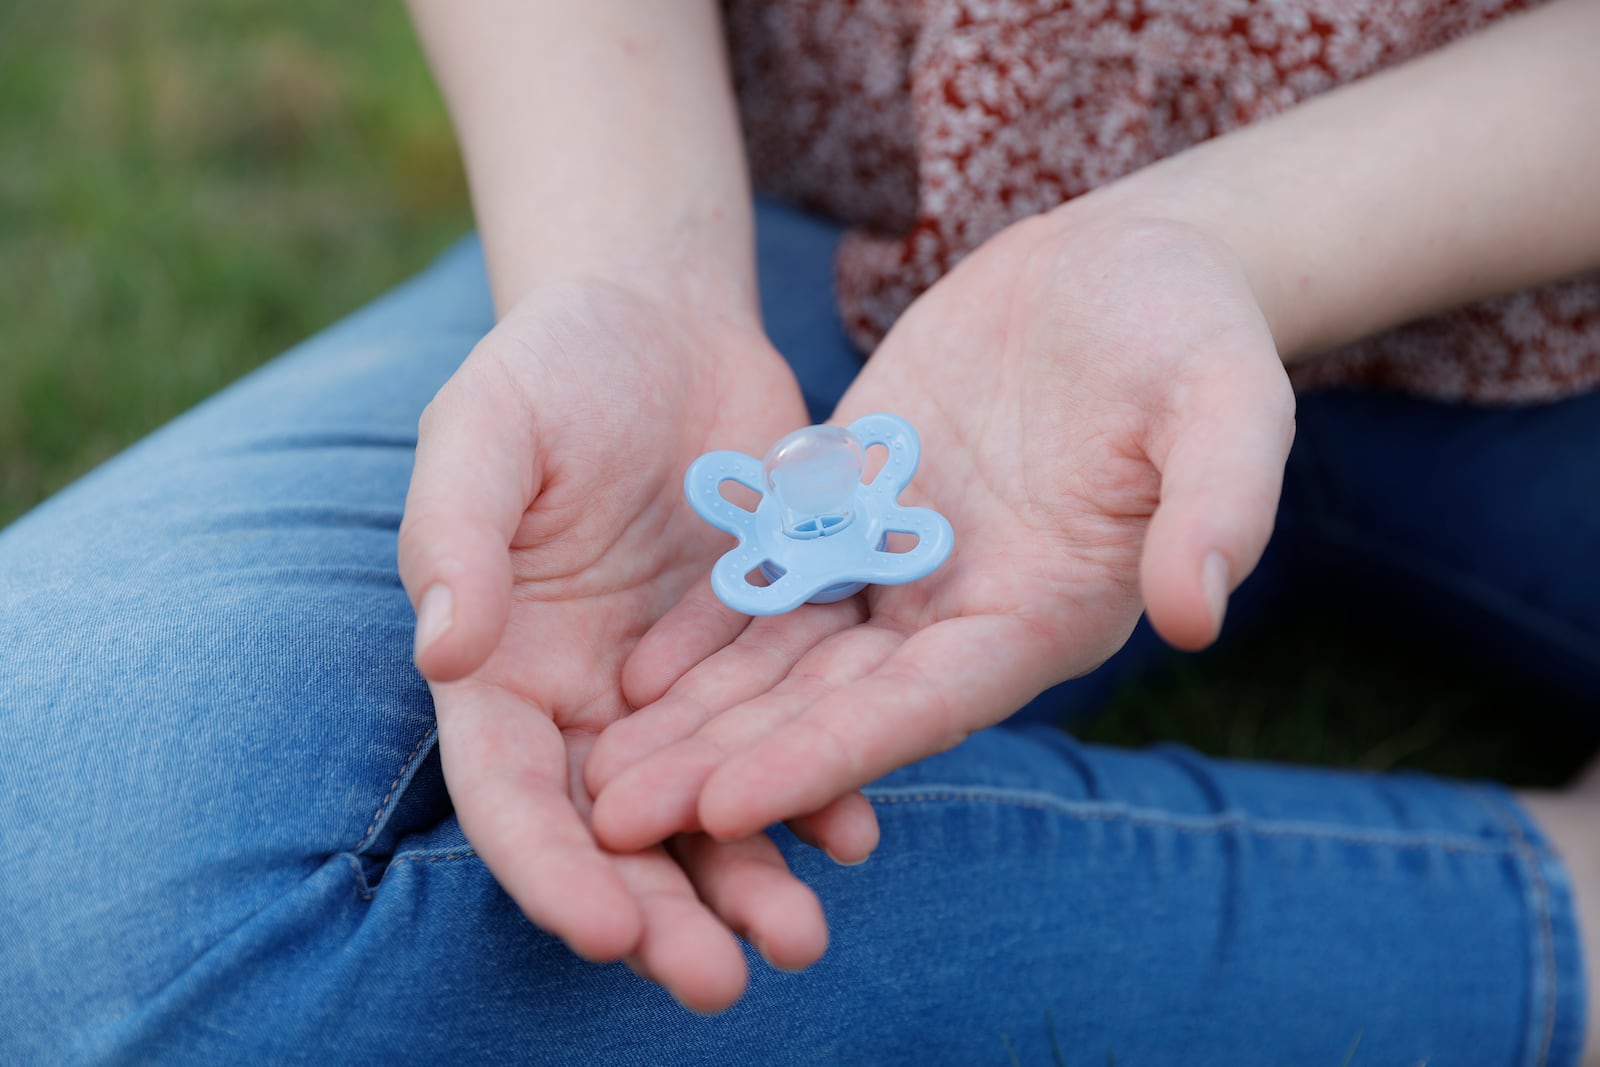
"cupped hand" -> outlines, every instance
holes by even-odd
[[[720,609],[703,582],[640,643],[626,669],[629,692],[643,709],[600,740],[588,769],[597,835],[614,848],[634,848],[692,828],[735,841],[774,821],[809,811],[999,721],[1051,684],[1089,672],[1122,645],[1143,609],[1171,644],[1201,648],[1218,634],[1228,592],[1254,568],[1270,533],[1293,428],[1294,397],[1247,278],[1227,247],[1190,225],[1070,207],[1013,227],[979,249],[907,311],[846,395],[834,422],[884,410],[908,417],[923,439],[922,465],[902,500],[939,509],[954,527],[956,548],[943,569],[912,585],[870,588],[852,601],[749,622]],[[719,699],[732,677],[762,682],[761,695],[737,702]]]
[[[591,960],[623,959],[693,1008],[716,1011],[738,998],[747,977],[733,933],[744,934],[778,967],[801,968],[821,956],[827,934],[819,904],[764,835],[728,844],[693,835],[625,854],[603,850],[591,834],[582,767],[595,738],[630,711],[621,689],[622,665],[640,638],[709,566],[721,546],[683,502],[682,471],[703,450],[727,444],[754,450],[808,420],[792,375],[755,325],[702,312],[674,296],[592,280],[546,285],[528,296],[481,342],[424,413],[400,541],[400,571],[418,613],[416,660],[435,696],[444,773],[463,830],[493,874],[530,919]],[[876,830],[866,801],[846,793],[838,803],[790,825],[802,838],[835,851]],[[755,693],[732,678],[718,699],[733,704]]]

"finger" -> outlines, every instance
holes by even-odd
[[[466,684],[435,686],[442,766],[461,827],[495,878],[532,922],[565,941],[579,955],[594,961],[617,960],[635,949],[643,929],[641,911],[607,855],[601,853],[570,798],[566,746],[556,726],[542,711],[503,691]]]
[[[726,753],[702,737],[693,736],[675,744],[663,753],[670,758],[649,759],[622,772],[594,801],[592,821],[596,837],[606,848],[620,852],[630,852],[649,847],[674,835],[698,830],[698,795],[704,782],[726,757]]]
[[[498,642],[509,612],[511,584],[509,545],[537,490],[533,436],[528,416],[510,388],[495,386],[484,370],[462,370],[438,393],[420,419],[416,458],[399,537],[399,571],[418,616],[414,654],[419,670],[430,680],[447,681],[461,678],[484,663]]]
[[[672,839],[668,849],[682,865],[703,901],[723,922],[746,938],[772,967],[787,971],[801,970],[819,960],[827,948],[828,932],[821,904],[815,893],[792,874],[775,844],[763,833],[736,842],[718,843],[698,833]]]
[[[595,800],[592,819],[595,835],[605,847],[621,852],[637,851],[674,836],[700,830],[699,800],[704,784],[729,757],[729,751],[704,738],[692,737],[673,747],[670,760],[650,760],[629,769]],[[857,791],[827,801],[816,811],[796,815],[789,825],[803,841],[827,853],[835,862],[850,866],[864,861],[876,847],[880,836],[874,809]],[[813,694],[789,694],[781,698],[767,698],[760,702],[759,725],[751,727],[751,734],[765,733],[816,701]]]
[[[827,638],[863,620],[865,610],[858,598],[827,605],[808,605],[788,615],[749,620],[738,637],[689,670],[660,699],[605,729],[585,764],[585,782],[592,793],[599,793],[617,774],[649,755],[689,735],[726,709],[759,696],[778,685],[802,657]]]
[[[874,808],[861,792],[853,790],[837,798],[817,812],[790,818],[787,823],[790,830],[802,841],[825,852],[836,864],[853,866],[864,862],[878,846],[880,831]]]
[[[1050,679],[1050,655],[1035,630],[1018,617],[981,616],[944,621],[910,636],[872,673],[823,697],[803,712],[724,760],[706,780],[698,803],[698,821],[707,833],[721,840],[742,838],[783,819],[819,809],[838,796],[868,784],[892,770],[955,746],[973,731],[999,721],[1033,697]]]
[[[700,828],[699,798],[705,782],[729,758],[720,749],[691,741],[699,758],[691,760],[687,755],[673,764],[647,767],[622,790],[609,791],[595,802],[595,835],[609,848],[625,852],[645,848],[676,835],[697,832]],[[863,795],[853,790],[827,802],[817,811],[794,815],[789,821],[790,829],[804,842],[826,853],[836,863],[848,866],[864,862],[878,846],[879,828],[874,809]]]
[[[716,597],[708,577],[696,585],[646,632],[629,656],[623,667],[622,694],[632,707],[641,708],[656,702],[693,667],[736,639],[751,621],[749,617],[726,606]]]
[[[1281,367],[1274,357],[1241,374],[1234,359],[1227,374],[1215,373],[1190,388],[1177,427],[1163,455],[1153,457],[1161,473],[1160,501],[1148,526],[1141,565],[1141,588],[1151,624],[1170,644],[1193,651],[1212,643],[1220,631],[1228,595],[1255,567],[1271,534],[1294,427],[1294,396]]]
[[[882,662],[904,638],[887,627],[856,626],[825,641],[805,656],[779,685],[766,693],[713,717],[703,728],[621,771],[596,797],[592,822],[597,838],[608,848],[622,852],[640,849],[676,834],[699,830],[698,803],[704,781],[731,756],[805,711],[828,692],[866,674]],[[833,800],[837,794],[828,794],[805,812],[816,811]]]
[[[637,947],[627,960],[636,972],[666,988],[683,1006],[701,1013],[720,1012],[735,1002],[746,987],[748,972],[742,952],[728,927],[700,900],[684,869],[661,847],[649,851],[615,858],[618,872],[643,910],[643,933]]]

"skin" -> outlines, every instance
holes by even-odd
[[[679,505],[678,471],[716,439],[761,440],[804,416],[799,396],[776,352],[752,360],[759,339],[740,346],[737,361],[716,352],[716,340],[688,334],[663,300],[603,283],[543,285],[518,304],[429,407],[401,538],[402,571],[451,589],[453,622],[427,647],[460,654],[439,642],[492,634],[488,658],[470,669],[432,668],[444,770],[462,826],[486,863],[531,919],[592,960],[624,959],[700,1011],[725,1007],[743,990],[745,965],[731,934],[748,935],[778,967],[802,967],[821,955],[827,940],[819,905],[764,835],[724,844],[697,836],[622,854],[601,851],[591,836],[581,769],[597,735],[629,712],[619,682],[626,655],[647,626],[700,574],[716,548]],[[816,818],[791,820],[797,833],[853,856],[872,846],[833,829],[836,814],[869,808],[852,793]],[[589,372],[585,343],[602,343],[614,353],[603,377]],[[762,403],[721,404],[735,388],[755,390]],[[459,419],[481,426],[473,435],[440,433]],[[496,568],[469,567],[481,552]]]
[[[968,259],[903,318],[844,398],[838,421],[890,408],[910,419],[924,440],[923,466],[905,499],[941,510],[960,533],[951,560],[932,576],[908,585],[871,587],[857,599],[854,625],[826,636],[797,659],[788,677],[752,702],[719,701],[726,659],[744,656],[742,644],[805,625],[811,609],[749,623],[699,587],[640,644],[627,671],[635,700],[666,695],[606,734],[588,764],[597,832],[612,847],[634,848],[680,829],[705,829],[721,839],[738,839],[773,821],[772,813],[824,804],[846,779],[866,782],[994,724],[1048,685],[1091,670],[1121,646],[1145,605],[1164,635],[1190,648],[1214,638],[1229,574],[1246,575],[1266,543],[1293,428],[1293,397],[1266,324],[1228,251],[1173,223],[1106,224],[1088,217],[1068,232],[1049,220],[1015,228]],[[1192,578],[1214,552],[1221,563],[1213,589]],[[1211,413],[1231,407],[1251,411],[1252,419],[1216,420]],[[1175,303],[1167,294],[1181,288],[1196,298]],[[962,358],[982,345],[984,361]]]
[[[762,334],[756,309],[749,195],[712,5],[563,4],[483,0],[470,6],[416,0],[412,14],[452,111],[463,147],[500,320],[424,412],[400,542],[400,573],[418,613],[416,660],[435,697],[444,770],[462,827],[487,865],[529,918],[590,960],[622,959],[699,1012],[723,1009],[742,993],[747,973],[734,936],[751,940],[776,967],[801,968],[822,955],[828,934],[815,894],[793,877],[764,835],[729,843],[689,834],[627,854],[603,849],[593,839],[581,769],[597,736],[631,710],[621,691],[624,662],[641,635],[708,569],[720,546],[682,502],[681,471],[715,443],[755,450],[808,420],[793,376]],[[876,817],[860,794],[850,792],[788,822],[797,835],[847,862],[864,858],[877,843]],[[753,695],[762,678],[729,689]]]
[[[864,858],[877,835],[859,786],[997,721],[1048,684],[1090,670],[1119,647],[1142,609],[1176,646],[1198,649],[1216,637],[1229,591],[1251,571],[1269,535],[1294,419],[1283,363],[1433,311],[1600,265],[1600,148],[1583,103],[1600,95],[1600,2],[1565,0],[1188,152],[1000,233],[920,299],[900,321],[844,399],[834,421],[892,409],[918,426],[926,453],[907,502],[938,507],[959,531],[951,562],[925,581],[753,622],[720,607],[703,577],[726,542],[688,514],[677,483],[690,459],[713,447],[757,453],[805,417],[755,318],[745,186],[712,12],[617,2],[475,6],[473,15],[416,0],[418,24],[461,131],[499,307],[515,309],[481,345],[425,416],[402,548],[402,574],[419,608],[419,664],[437,695],[446,772],[468,837],[531,918],[595,959],[621,955],[698,1008],[731,1002],[744,982],[728,931],[746,931],[798,967],[821,953],[820,910],[789,924],[764,902],[802,893],[758,831],[786,818],[842,861]],[[1572,869],[1587,943],[1600,905],[1589,794],[1525,798]],[[558,886],[540,883],[542,860],[558,853],[584,875]]]

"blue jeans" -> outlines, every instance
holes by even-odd
[[[723,1016],[696,1018],[622,966],[585,964],[520,916],[462,836],[441,779],[430,694],[409,662],[413,617],[396,575],[395,543],[421,408],[492,322],[479,249],[463,242],[420,277],[191,411],[0,533],[0,1006],[0,1062],[408,1062],[884,1064],[1084,1064],[1338,1064],[1359,1036],[1354,1064],[1574,1064],[1583,1034],[1584,976],[1566,871],[1517,801],[1499,785],[1224,762],[1173,745],[1135,752],[1083,745],[1051,727],[1015,721],[886,778],[871,790],[883,843],[868,864],[846,870],[774,830],[794,869],[820,893],[834,933],[827,957],[804,974],[775,973],[752,954],[750,992]],[[1381,493],[1418,494],[1394,467],[1364,473],[1372,493],[1342,478],[1336,432],[1365,419],[1364,440],[1406,438],[1418,417],[1468,425],[1501,418],[1366,396],[1307,403],[1294,475],[1339,520],[1330,528],[1373,552],[1367,570],[1419,555],[1433,576],[1458,568],[1489,615],[1512,600],[1544,621],[1522,635],[1578,679],[1595,666],[1593,567],[1587,586],[1504,578],[1495,567],[1557,575],[1559,564],[1513,551],[1486,564],[1467,534],[1378,506]],[[832,312],[829,259],[837,232],[812,219],[764,206],[760,258],[770,332],[795,365],[820,418],[857,369]],[[1592,443],[1600,405],[1591,397],[1528,418],[1583,421]],[[1035,712],[1085,702],[1094,678],[1051,695]]]

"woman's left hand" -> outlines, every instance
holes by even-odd
[[[1194,650],[1216,638],[1228,592],[1254,568],[1270,534],[1293,428],[1294,399],[1266,322],[1239,262],[1224,243],[1187,224],[1097,208],[1093,197],[1009,228],[972,255],[909,309],[845,396],[834,422],[884,410],[909,418],[923,441],[923,462],[903,501],[940,510],[955,528],[956,549],[940,571],[908,586],[874,586],[847,602],[752,620],[720,605],[704,580],[640,642],[624,672],[624,687],[638,712],[604,732],[586,765],[597,836],[612,849],[634,850],[694,828],[730,840],[809,811],[999,721],[1046,687],[1094,669],[1122,645],[1143,609],[1170,643]],[[762,695],[730,704],[716,695],[739,687]]]

